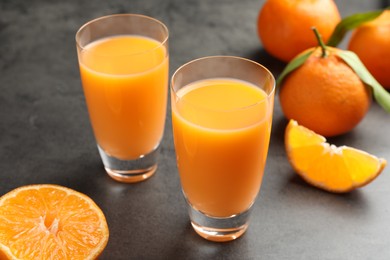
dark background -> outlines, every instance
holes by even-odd
[[[0,0],[0,195],[22,185],[38,183],[55,183],[81,191],[94,199],[106,215],[110,230],[110,241],[100,259],[390,259],[390,172],[389,167],[370,185],[344,195],[331,194],[308,186],[292,170],[286,158],[283,135],[286,124],[276,97],[272,136],[266,170],[260,196],[256,202],[249,229],[243,237],[233,242],[218,244],[201,239],[191,228],[180,186],[175,160],[171,129],[170,108],[167,116],[165,134],[162,144],[159,168],[155,176],[143,183],[128,185],[115,182],[106,175],[99,157],[89,122],[79,76],[74,36],[80,26],[91,19],[114,13],[139,13],[155,17],[165,23],[170,31],[170,74],[183,63],[195,58],[211,55],[231,55],[247,57],[264,64],[277,76],[285,65],[265,53],[257,36],[256,23],[258,12],[264,1],[256,0],[171,0],[83,1],[23,0]],[[344,144],[365,150],[390,161],[390,116],[374,103],[364,120],[351,133],[329,140],[337,145]],[[388,5],[387,1],[336,0],[343,17],[361,11],[373,10]]]

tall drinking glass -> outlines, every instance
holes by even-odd
[[[79,29],[76,35],[77,50],[82,84],[92,126],[100,155],[107,173],[114,179],[121,182],[136,182],[144,180],[153,175],[157,168],[158,148],[163,135],[166,112],[168,89],[168,28],[158,20],[146,16],[133,14],[120,14],[102,17],[88,22]]]
[[[215,56],[194,60],[180,67],[173,75],[171,85],[172,122],[177,162],[183,193],[187,202],[191,223],[196,232],[201,236],[211,241],[228,241],[238,238],[246,231],[251,210],[260,188],[267,155],[271,131],[275,86],[275,80],[271,73],[263,66],[255,62],[243,58],[227,56]]]

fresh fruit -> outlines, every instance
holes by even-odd
[[[319,47],[306,50],[294,58],[285,68],[280,75],[277,81],[277,85],[280,90],[279,95],[281,107],[285,115],[289,119],[294,119],[299,121],[303,125],[322,135],[329,137],[342,134],[351,130],[361,121],[368,111],[371,101],[371,93],[373,93],[375,99],[386,111],[390,113],[390,95],[373,77],[367,70],[355,53],[327,46],[323,42],[321,36],[315,28],[312,28],[318,41]]]
[[[273,56],[283,61],[288,62],[298,54],[307,49],[318,45],[310,28],[314,26],[322,33],[325,42],[329,37],[341,18],[337,7],[333,0],[267,0],[261,9],[258,16],[257,25],[258,34],[265,50]]]
[[[386,160],[382,158],[378,158],[363,151],[353,148],[345,146],[337,147],[326,142],[324,137],[300,125],[294,120],[290,120],[287,126],[285,134],[285,145],[287,154],[289,161],[297,174],[310,184],[327,191],[340,193],[347,192],[367,184],[376,178],[382,171],[386,165]]]
[[[322,58],[322,50],[317,48],[300,67],[293,71],[284,81],[280,87],[279,95],[281,107],[285,116],[289,119],[296,119],[303,125],[322,135],[329,137],[342,134],[347,132],[354,128],[365,116],[371,104],[371,92],[360,79],[356,74],[337,54],[340,50],[333,48],[327,48],[327,56]]]
[[[385,10],[379,17],[372,21],[363,24],[354,31],[350,39],[348,49],[356,53],[369,71],[379,83],[389,90],[390,88],[390,10]]]
[[[44,184],[25,186],[15,189],[0,197],[0,256],[3,260],[5,255],[9,259],[95,259],[100,255],[108,242],[109,232],[104,214],[96,204],[86,195],[65,187],[55,185]]]

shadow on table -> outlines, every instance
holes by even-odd
[[[261,64],[271,71],[276,79],[287,64],[275,58],[267,53],[263,48],[258,48],[260,49],[253,50],[249,52],[245,55],[246,57],[247,58],[257,62]]]
[[[293,200],[299,198],[300,206],[306,207],[304,205],[306,202],[308,207],[312,207],[312,206],[325,208],[339,215],[350,216],[357,214],[363,215],[369,208],[368,202],[360,189],[345,193],[334,193],[325,191],[315,187],[307,183],[291,169],[290,174],[291,177],[287,179],[284,187],[281,193]]]
[[[61,185],[83,192],[90,192],[95,190],[98,182],[104,181],[107,177],[104,169],[100,160],[97,156],[93,161],[90,156],[87,160],[77,159],[73,162],[69,161],[67,163],[68,167],[67,167],[65,172],[63,172],[61,176],[56,177],[57,184]]]
[[[249,237],[245,234],[241,237],[233,241],[220,243],[208,241],[196,234],[189,222],[185,229],[183,229],[181,235],[180,244],[177,244],[171,247],[170,251],[167,251],[163,258],[166,259],[222,259],[222,256],[226,256],[229,255],[231,259],[249,259],[250,245]]]

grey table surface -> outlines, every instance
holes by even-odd
[[[183,63],[195,58],[211,55],[231,55],[247,57],[265,65],[277,76],[284,67],[283,63],[270,57],[263,49],[256,33],[256,19],[263,0],[218,0],[212,1],[184,0],[150,0],[106,1],[0,0],[0,195],[22,185],[41,183],[55,183],[81,191],[94,199],[106,215],[110,230],[110,240],[100,259],[390,259],[390,166],[368,186],[344,195],[331,194],[308,186],[292,170],[285,156],[283,135],[286,124],[277,99],[275,105],[273,130],[265,175],[260,194],[255,204],[250,227],[246,234],[236,241],[227,243],[213,243],[200,238],[191,228],[181,190],[175,159],[169,108],[158,170],[154,177],[143,183],[129,185],[115,182],[105,174],[94,141],[79,77],[74,37],[77,30],[82,24],[96,17],[114,13],[139,13],[152,16],[164,22],[170,29],[170,74]],[[329,140],[337,145],[343,144],[362,149],[390,160],[390,117],[374,103],[365,118],[351,133]],[[388,1],[371,1],[337,0],[342,17],[357,12],[377,9],[387,5]]]

